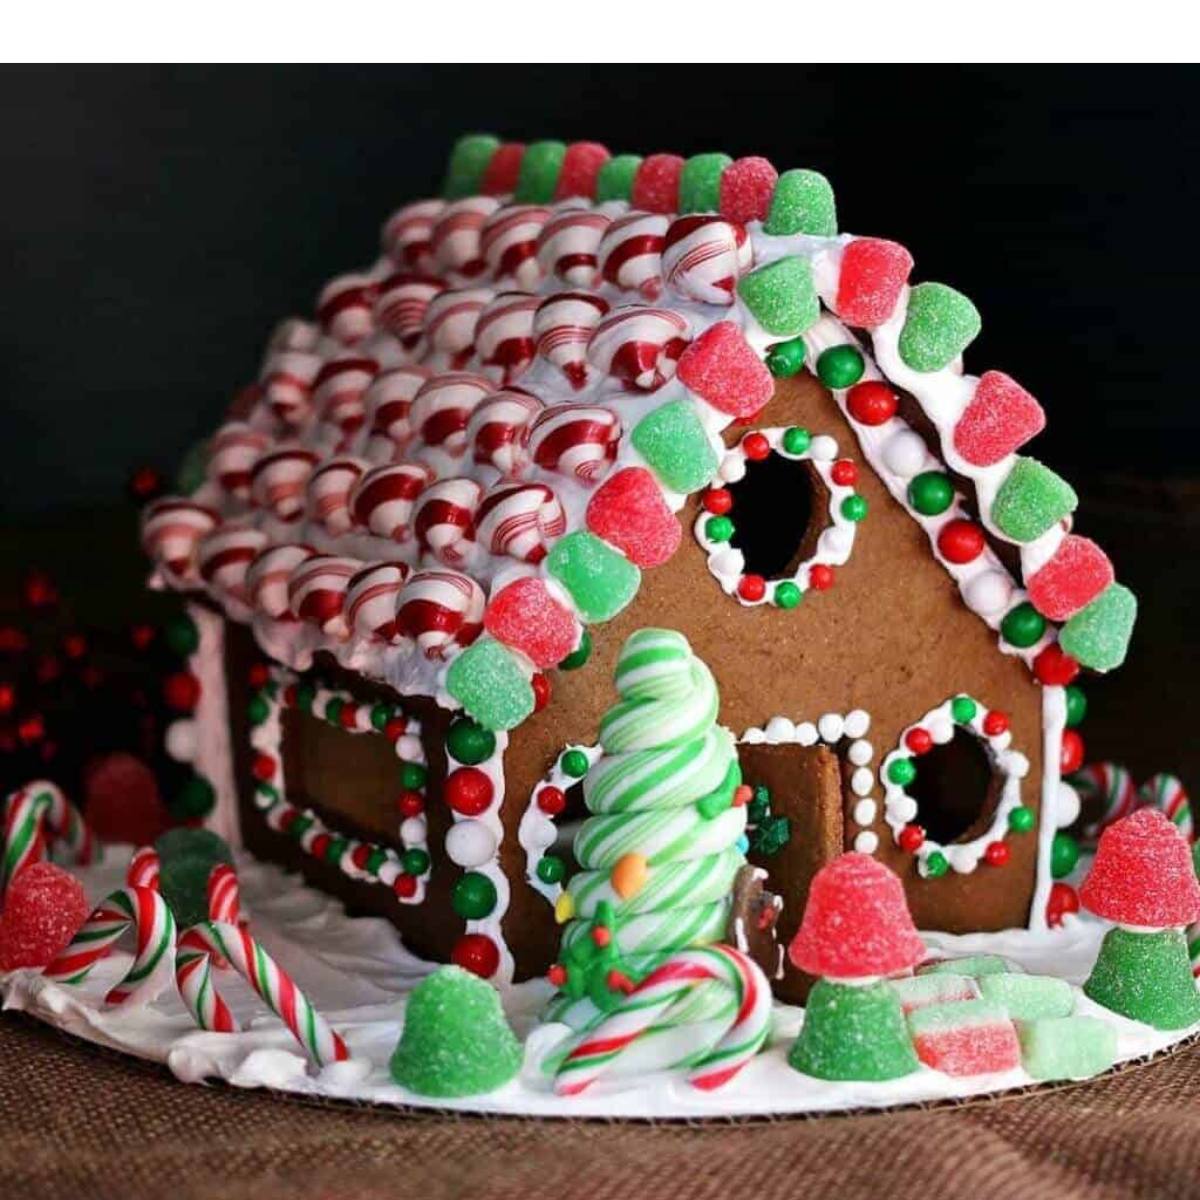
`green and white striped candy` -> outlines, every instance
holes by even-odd
[[[710,903],[730,894],[735,876],[745,861],[741,853],[731,847],[718,854],[694,860],[661,864],[650,868],[645,883],[637,892],[625,897],[620,896],[612,885],[609,872],[583,871],[576,874],[567,885],[577,917],[592,918],[601,902],[609,903],[618,919],[657,909]]]
[[[698,738],[673,747],[639,750],[631,753],[606,755],[595,764],[585,780],[584,797],[590,811],[600,814],[678,807],[695,803],[696,799],[715,790],[722,784],[734,755],[732,738],[727,730],[711,726]]]
[[[651,866],[679,859],[689,860],[719,853],[736,843],[744,833],[747,819],[745,807],[728,808],[711,819],[704,819],[692,808],[590,817],[583,823],[574,841],[575,858],[585,869],[609,870],[626,854],[641,854]]]

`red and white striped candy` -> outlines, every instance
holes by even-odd
[[[313,383],[323,364],[323,358],[312,349],[285,348],[268,351],[260,376],[260,382],[268,405],[277,418],[288,425],[299,426],[306,420],[311,409],[310,397]]]
[[[225,523],[202,539],[197,548],[197,560],[199,575],[211,592],[220,600],[230,599],[247,604],[246,580],[248,568],[267,545],[268,539],[266,534],[248,522]]]
[[[444,363],[453,367],[461,366],[470,356],[474,346],[477,323],[484,307],[492,300],[494,292],[483,288],[446,290],[430,301],[425,314],[424,333],[428,346],[427,356],[434,363]]]
[[[603,374],[620,378],[630,387],[645,391],[654,391],[674,375],[678,359],[688,344],[689,325],[683,316],[669,309],[632,305],[618,308],[600,321],[594,330],[587,349],[588,360]]]
[[[370,434],[367,446],[367,456],[375,463],[391,463],[413,437],[409,418],[412,401],[420,388],[433,374],[428,368],[416,365],[398,366],[380,373],[369,388],[365,398]]]
[[[543,469],[577,479],[588,485],[594,484],[606,471],[615,458],[621,434],[621,425],[617,415],[607,408],[574,404],[562,404],[546,408],[535,420],[530,428],[528,450],[533,461]]]
[[[532,205],[510,205],[497,210],[486,219],[481,230],[481,252],[493,277],[500,281],[511,279],[520,289],[530,289],[538,284],[542,272],[536,253],[538,236],[550,215],[549,208]]]
[[[457,456],[465,452],[467,441],[466,431],[471,415],[484,398],[495,390],[495,385],[483,375],[466,372],[446,372],[434,376],[419,389],[413,401],[409,416],[411,428],[425,445],[441,447],[450,454]]]
[[[512,478],[522,474],[528,460],[522,448],[528,426],[542,409],[542,403],[534,396],[519,389],[510,389],[493,393],[474,410],[467,427],[466,437],[476,463],[492,466],[504,476]]]
[[[127,868],[125,882],[127,887],[144,887],[156,892],[160,889],[160,859],[155,849],[150,846],[143,846],[134,851]]]
[[[309,545],[298,543],[283,543],[264,550],[249,566],[246,576],[246,595],[253,608],[276,620],[289,621],[294,619],[290,610],[288,592],[288,580],[297,566],[315,555],[316,551]]]
[[[303,513],[307,483],[319,460],[319,455],[309,448],[293,443],[275,448],[260,456],[252,468],[251,499],[256,505],[270,511],[282,521],[296,521]]]
[[[663,250],[662,264],[665,283],[688,298],[704,303],[722,305],[732,304],[737,281],[753,264],[753,249],[744,226],[713,215],[687,215],[675,219],[668,229]]]
[[[493,555],[504,555],[533,564],[540,562],[547,554],[549,541],[565,533],[567,525],[565,512],[554,490],[543,483],[498,483],[485,494],[476,514],[476,529],[479,543]]]
[[[352,491],[350,502],[355,521],[377,536],[400,542],[408,540],[411,535],[411,520],[415,502],[420,493],[433,480],[432,472],[425,465],[412,462],[376,467],[364,474]]]
[[[390,216],[384,225],[381,234],[381,241],[384,252],[400,267],[423,272],[431,269],[433,262],[432,235],[435,222],[445,210],[445,202],[439,199],[429,199],[405,205]]]
[[[235,869],[227,863],[221,862],[214,866],[209,876],[206,889],[209,920],[226,922],[235,925],[241,922],[240,899],[240,887]]]
[[[350,531],[354,523],[350,507],[350,495],[356,483],[371,467],[365,459],[352,456],[340,455],[323,461],[309,479],[306,491],[308,519],[321,523],[332,536],[339,536]]]
[[[445,284],[435,277],[408,273],[398,273],[387,278],[380,284],[376,305],[376,319],[379,326],[392,334],[407,348],[412,349],[420,339],[428,306],[434,297],[445,290]]]
[[[241,500],[246,500],[249,496],[252,465],[270,443],[270,438],[263,432],[242,421],[233,421],[221,426],[213,437],[210,446],[207,474],[225,492]]]
[[[413,574],[401,591],[397,612],[397,624],[400,634],[414,639],[421,650],[428,658],[441,659],[452,647],[469,645],[481,633],[485,602],[484,594],[478,583],[469,576],[453,569],[420,571]]]
[[[538,260],[545,276],[555,276],[571,287],[586,288],[594,285],[599,268],[599,249],[601,240],[611,221],[608,214],[572,203],[572,207],[555,210],[543,226],[537,242]]]
[[[666,216],[634,210],[612,221],[602,236],[599,247],[600,270],[604,280],[623,290],[636,290],[647,300],[655,300],[662,291],[662,254],[669,220]]]
[[[361,637],[391,644],[399,640],[396,618],[398,596],[410,573],[409,565],[402,562],[375,563],[360,571],[349,581],[345,606],[346,619],[353,633]]]
[[[317,324],[298,317],[290,317],[282,320],[274,327],[267,343],[266,354],[285,351],[315,351],[320,341],[321,331]]]
[[[322,289],[317,301],[317,317],[325,332],[345,345],[352,346],[371,334],[375,327],[373,312],[378,281],[365,274],[348,274],[333,279]]]
[[[343,640],[349,636],[349,627],[344,616],[347,589],[350,580],[364,565],[359,559],[323,554],[317,554],[298,565],[289,577],[287,587],[289,607],[295,617],[316,625],[327,636]]]
[[[339,354],[327,361],[314,380],[312,397],[320,422],[333,433],[332,440],[337,449],[343,449],[352,435],[363,426],[365,419],[365,393],[380,368],[375,360],[361,355]]]
[[[217,527],[221,519],[213,509],[184,497],[164,496],[151,502],[143,511],[141,521],[141,542],[146,553],[175,584],[195,583],[197,576],[197,546],[200,539]]]
[[[423,552],[428,552],[445,565],[458,568],[465,566],[475,557],[477,550],[474,516],[482,494],[482,486],[471,478],[457,477],[433,483],[424,490],[417,501],[413,524],[418,544]]]
[[[609,305],[602,297],[588,292],[562,292],[549,297],[542,302],[535,313],[533,326],[537,352],[560,369],[577,391],[588,384],[590,375],[587,359],[587,347],[596,325],[609,311]]]
[[[534,315],[540,304],[539,297],[523,292],[502,292],[481,311],[475,331],[475,347],[483,366],[497,370],[503,384],[510,384],[519,378],[533,361],[536,351],[534,332]]]
[[[441,269],[469,277],[479,275],[486,267],[481,246],[481,233],[486,219],[501,206],[497,198],[486,196],[472,196],[449,203],[433,226],[431,242],[434,259]]]

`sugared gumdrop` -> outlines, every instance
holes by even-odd
[[[981,376],[972,397],[953,431],[953,447],[963,459],[975,466],[991,466],[1013,453],[1042,430],[1046,422],[1044,410],[1030,393],[1008,375],[999,371],[988,371]]]
[[[733,322],[725,321],[716,323],[691,342],[678,361],[677,376],[689,389],[719,411],[740,419],[752,417],[764,407],[773,394],[774,382],[770,372]]]
[[[546,560],[546,568],[569,593],[583,620],[590,623],[607,621],[622,611],[634,597],[640,584],[640,569],[620,553],[586,530],[577,530],[560,539],[551,550]]]
[[[492,598],[485,613],[484,628],[499,641],[521,652],[540,668],[553,667],[573,651],[579,639],[578,625],[573,615],[551,592],[542,579],[534,577],[524,577],[507,584]]]
[[[44,967],[66,947],[89,914],[87,898],[81,883],[63,868],[44,862],[34,862],[20,871],[7,890],[4,909],[0,916],[0,971],[9,971],[24,967]]]
[[[646,415],[634,428],[631,436],[632,444],[646,460],[665,486],[674,491],[686,494],[696,490],[708,483],[718,466],[717,454],[698,416],[694,402],[685,397],[665,403]]]
[[[969,1076],[1013,1069],[1020,1064],[1020,1051],[1014,1026],[1002,1005],[985,1000],[970,1000],[930,1006],[912,1011],[907,1018],[918,1058],[928,1066],[953,1076]]]
[[[596,179],[595,200],[597,204],[618,200],[629,200],[637,174],[642,162],[641,156],[627,154],[622,154],[609,159],[600,168]]]
[[[567,146],[558,177],[554,199],[563,199],[571,197],[592,197],[595,193],[597,177],[601,169],[610,158],[610,153],[602,144],[591,142],[577,142]]]
[[[679,546],[682,534],[681,524],[664,501],[660,487],[651,472],[642,467],[628,467],[610,476],[590,500],[586,512],[587,528],[622,551],[631,562],[642,568],[654,567],[668,560]],[[561,654],[546,665],[558,662],[566,654]]]
[[[482,193],[488,195],[500,195],[513,192],[516,188],[525,146],[519,143],[503,143],[496,148],[483,174],[480,187]]]
[[[229,846],[219,835],[210,830],[200,828],[180,827],[167,831],[154,841],[154,847],[163,863],[178,857],[204,857],[213,865],[220,863],[233,864],[233,856]]]
[[[679,193],[679,213],[684,214],[717,212],[719,205],[720,183],[723,172],[732,162],[731,157],[719,152],[696,154],[687,160],[681,174]]]
[[[892,315],[902,290],[907,283],[914,261],[907,249],[898,243],[876,238],[857,238],[849,243],[843,252],[835,308],[840,318],[851,326],[872,328],[883,323]]]
[[[142,760],[131,754],[119,751],[103,755],[89,762],[83,773],[84,812],[90,828],[103,842],[149,845],[170,825],[170,818],[162,801],[154,773]]]
[[[446,689],[478,724],[489,730],[502,731],[514,728],[534,711],[534,694],[526,672],[511,652],[495,638],[486,636],[480,638],[453,660],[447,674]]]
[[[1086,538],[1071,534],[1064,537],[1050,559],[1029,578],[1027,585],[1030,600],[1039,613],[1051,620],[1063,621],[1082,609],[1108,587],[1114,580],[1113,566],[1104,551],[1094,542]]]
[[[1059,642],[1063,650],[1084,666],[1097,671],[1107,671],[1118,667],[1124,661],[1137,615],[1137,601],[1133,592],[1121,584],[1113,583],[1084,609],[1074,615],[1061,630]]]
[[[208,901],[207,886],[214,864],[209,858],[196,855],[183,855],[162,861],[160,868],[159,889],[164,900],[171,910],[180,929],[186,929],[208,918]]]
[[[632,204],[634,208],[653,213],[672,214],[677,211],[680,178],[684,165],[684,158],[671,154],[652,154],[642,161],[633,180],[632,193]]]
[[[931,282],[917,285],[910,292],[906,320],[898,342],[899,355],[905,364],[917,372],[930,372],[942,369],[954,361],[981,330],[981,318],[973,303],[964,295],[947,285]]]
[[[837,233],[836,203],[833,191],[827,179],[818,172],[806,169],[792,169],[784,172],[777,181],[767,218],[764,224],[764,232],[771,235],[784,235],[803,234],[812,236],[831,237]]]
[[[808,259],[798,256],[789,256],[770,263],[742,277],[737,286],[739,297],[765,331],[776,336],[790,338],[803,333],[819,319],[820,307]]]
[[[719,195],[720,213],[727,218],[744,224],[750,221],[766,219],[779,173],[766,158],[752,156],[738,159],[725,169],[721,177]]]
[[[991,519],[1004,536],[1016,542],[1029,542],[1041,536],[1075,509],[1079,499],[1073,488],[1052,470],[1032,458],[1018,457],[1009,473],[996,492],[991,509]]]

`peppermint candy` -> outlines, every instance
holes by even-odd
[[[549,297],[541,303],[535,313],[533,327],[537,353],[559,368],[576,391],[584,388],[589,382],[587,347],[596,325],[609,311],[609,305],[602,297],[588,292],[562,292]]]
[[[221,519],[213,509],[184,497],[166,496],[153,501],[143,510],[141,522],[141,540],[144,551],[173,584],[180,585],[192,583],[196,581],[196,552],[199,539],[217,527]]]
[[[732,305],[737,280],[753,266],[753,249],[744,226],[713,215],[692,215],[675,218],[667,231],[662,258],[663,273],[666,284],[688,298],[703,303],[718,305]]]
[[[270,444],[270,437],[242,421],[233,421],[221,426],[212,438],[207,466],[207,476],[229,495],[244,501],[249,497],[252,466],[257,458]]]
[[[417,392],[410,411],[411,428],[426,446],[442,447],[449,454],[459,456],[465,451],[467,442],[466,430],[472,413],[482,400],[494,390],[494,384],[482,375],[466,372],[448,372],[433,376]]]
[[[404,462],[397,464],[377,467],[365,473],[352,490],[350,500],[351,511],[355,521],[374,535],[398,542],[406,541],[411,535],[410,523],[416,498],[433,478],[431,471],[421,463]]]
[[[317,316],[320,324],[326,334],[351,347],[371,334],[375,327],[373,312],[377,285],[373,278],[365,274],[348,274],[334,279],[324,286],[317,300]]]
[[[481,234],[485,222],[500,206],[500,202],[492,196],[473,196],[452,202],[445,207],[432,229],[431,238],[432,253],[436,263],[442,270],[468,277],[476,276],[484,270],[486,265],[482,255]]]
[[[477,549],[474,517],[482,492],[482,486],[471,478],[457,477],[433,483],[423,491],[417,502],[414,519],[414,529],[420,550],[431,554],[446,566],[463,567],[472,560]]]
[[[433,264],[432,234],[435,223],[445,211],[445,202],[439,199],[417,201],[402,207],[389,217],[381,230],[381,242],[384,252],[398,265],[413,271],[424,272],[430,270]]]
[[[345,618],[352,632],[359,637],[391,644],[400,640],[396,617],[398,596],[410,573],[409,565],[402,562],[385,562],[373,564],[361,570],[350,579],[347,589],[345,603]]]
[[[523,374],[535,357],[536,347],[533,328],[534,316],[540,302],[536,296],[523,292],[502,292],[482,310],[475,331],[475,348],[483,366],[497,370],[503,384],[512,383]]]
[[[223,602],[231,600],[243,604],[248,603],[246,584],[248,568],[267,545],[267,534],[248,523],[226,523],[201,539],[197,547],[197,560],[199,575],[213,596]]]
[[[412,402],[418,390],[433,374],[428,368],[414,365],[396,367],[380,373],[366,393],[365,402],[370,434],[366,449],[367,457],[374,463],[391,463],[410,441],[413,435],[409,417]]]
[[[313,380],[312,399],[321,423],[333,433],[333,442],[341,450],[365,422],[365,392],[379,371],[378,363],[373,359],[361,355],[338,354],[326,362]]]
[[[549,208],[532,205],[515,205],[500,208],[486,219],[481,230],[481,251],[488,269],[496,280],[511,279],[520,289],[530,289],[538,284],[542,271],[536,255],[538,236],[550,215]]]
[[[246,596],[251,607],[273,619],[283,621],[294,620],[289,606],[288,581],[295,568],[317,553],[310,545],[298,543],[283,543],[262,551],[247,569],[245,582]]]
[[[527,462],[523,444],[528,426],[542,409],[542,403],[534,396],[519,389],[496,391],[475,408],[467,425],[466,439],[475,463],[491,466],[507,478],[522,474]]]
[[[397,627],[401,636],[411,637],[428,658],[441,659],[454,648],[469,645],[481,633],[485,601],[482,589],[471,577],[453,569],[420,571],[413,574],[401,591],[397,611]]]
[[[310,400],[312,385],[323,364],[323,358],[312,349],[291,347],[269,350],[260,375],[260,383],[268,406],[277,419],[288,425],[298,426],[304,423],[311,409]]]
[[[319,326],[309,321],[296,317],[289,317],[282,320],[275,326],[268,340],[266,351],[268,355],[275,352],[292,351],[315,351],[318,347],[321,335]]]
[[[482,311],[495,294],[486,288],[445,290],[430,301],[425,314],[424,333],[428,346],[428,355],[433,363],[444,363],[453,367],[461,366],[471,355],[474,346],[476,326]]]
[[[251,500],[258,506],[268,510],[282,521],[289,522],[297,520],[303,512],[306,485],[320,457],[315,451],[295,443],[289,443],[271,450],[259,457],[251,472]]]
[[[434,277],[410,273],[397,273],[383,280],[379,287],[374,316],[379,326],[391,334],[407,349],[412,349],[420,339],[428,307],[433,298],[445,290],[445,283]]]
[[[479,506],[475,517],[476,531],[480,544],[492,554],[508,556],[535,565],[547,555],[549,542],[565,533],[567,524],[565,512],[554,490],[543,483],[499,483],[488,491]]]
[[[604,280],[621,289],[638,291],[646,300],[655,300],[662,291],[662,255],[669,222],[667,216],[634,210],[612,221],[603,234],[598,249],[601,273]]]
[[[317,554],[305,560],[295,568],[289,577],[287,585],[288,603],[292,614],[301,620],[314,624],[327,636],[340,640],[349,636],[349,627],[343,613],[349,581],[363,566],[361,560],[325,554]]]
[[[307,513],[309,520],[320,523],[332,536],[339,536],[350,531],[355,523],[350,508],[350,494],[355,485],[371,466],[365,459],[351,456],[339,455],[325,461],[314,472],[307,483]]]
[[[530,428],[528,450],[533,461],[543,469],[576,479],[588,486],[592,485],[604,474],[615,459],[621,434],[621,425],[617,415],[607,408],[574,404],[562,404],[546,408],[535,420]]]
[[[620,378],[629,387],[644,391],[654,391],[674,375],[678,359],[688,344],[689,325],[684,317],[669,309],[632,305],[616,309],[600,321],[593,331],[587,350],[587,359],[603,374]]]
[[[594,285],[599,269],[599,249],[602,238],[612,220],[603,212],[570,202],[573,206],[561,208],[552,213],[542,228],[537,241],[537,256],[542,272],[547,276],[554,276],[572,287],[587,288]]]

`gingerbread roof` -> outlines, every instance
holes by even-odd
[[[1098,545],[1070,531],[1075,492],[1046,466],[1018,452],[1045,424],[1040,404],[1005,373],[964,374],[961,356],[981,326],[969,299],[942,283],[909,283],[914,259],[898,243],[838,233],[832,190],[816,171],[777,171],[762,158],[611,155],[595,143],[507,145],[478,134],[456,144],[442,198],[409,203],[384,222],[379,259],[324,286],[311,318],[284,320],[270,337],[258,383],[244,391],[210,444],[207,481],[194,496],[157,499],[144,512],[143,541],[163,586],[205,593],[235,619],[250,621],[267,652],[302,670],[318,649],[405,692],[432,695],[498,729],[519,724],[544,692],[537,677],[579,645],[584,625],[608,620],[635,596],[641,575],[673,554],[683,534],[676,515],[691,491],[716,486],[725,426],[750,420],[772,394],[773,378],[811,369],[831,391],[875,472],[924,530],[969,607],[997,632],[999,649],[1024,658],[1044,684],[1068,683],[1081,666],[1104,671],[1123,661],[1137,606]],[[741,604],[793,606],[807,586],[826,586],[863,506],[850,485],[837,494],[843,528],[826,555],[786,582],[746,574],[744,559],[702,512],[694,531],[721,586]],[[905,417],[914,401],[923,417],[921,433]]]

